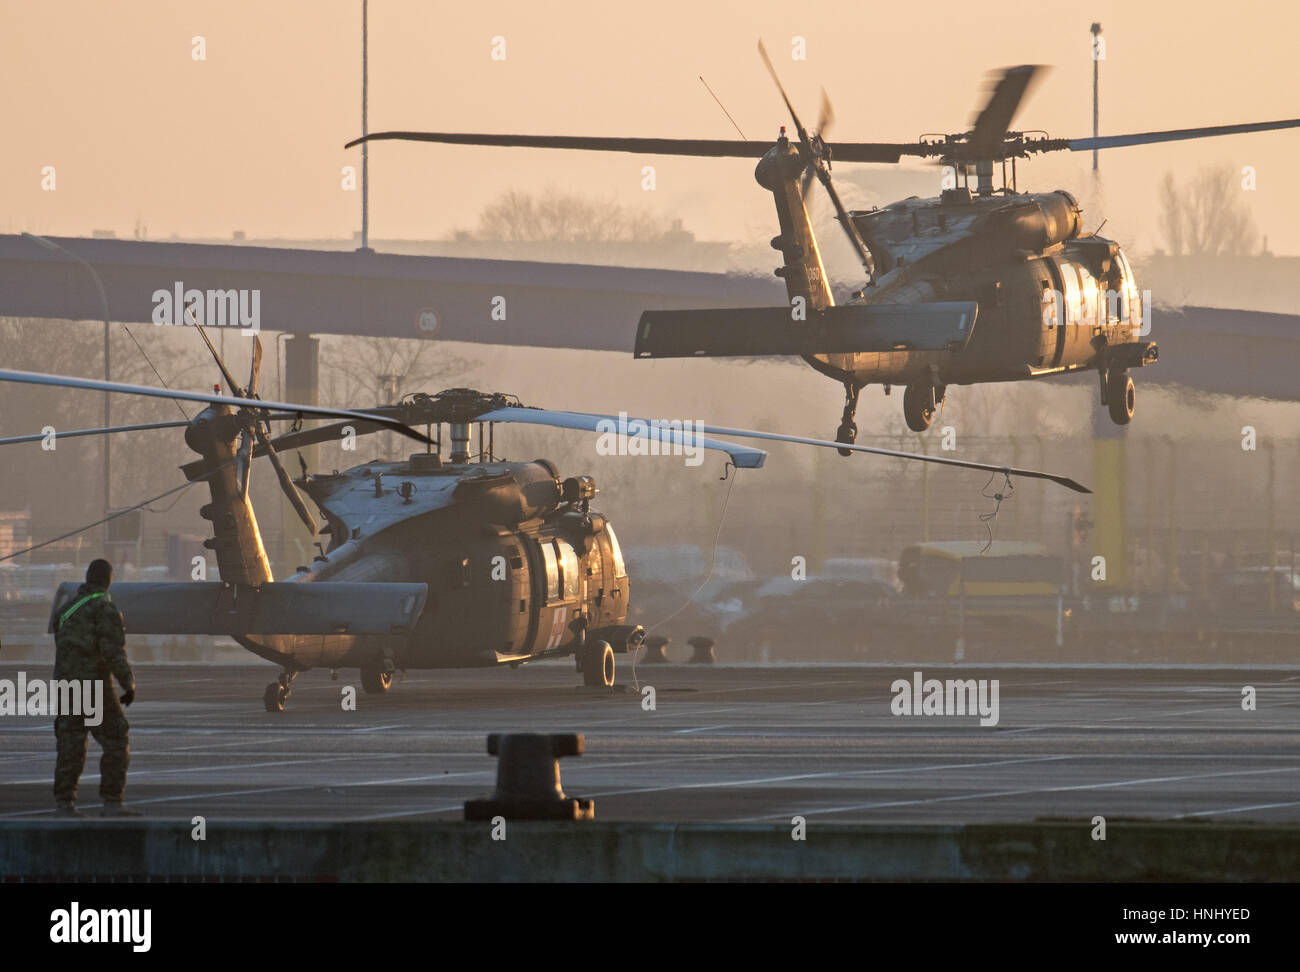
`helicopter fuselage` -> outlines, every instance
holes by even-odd
[[[867,349],[802,355],[807,364],[844,384],[847,404],[837,438],[851,444],[857,432],[853,420],[859,390],[870,384],[905,385],[904,410],[910,428],[925,431],[949,384],[1013,381],[1095,368],[1101,376],[1102,401],[1116,422],[1126,424],[1133,412],[1133,386],[1126,370],[1157,360],[1156,343],[1148,341],[1150,306],[1137,287],[1131,265],[1117,242],[1082,232],[1082,211],[1067,191],[1031,194],[1005,189],[974,194],[967,185],[954,185],[935,198],[911,197],[876,210],[843,213],[867,251],[872,279],[848,304],[885,311],[935,304],[937,320],[963,302],[973,309],[977,319],[959,324],[961,340],[917,341],[907,327],[882,327]],[[785,281],[795,328],[801,318],[830,320],[837,312],[800,186],[807,160],[784,135],[757,164],[754,178],[774,196],[781,233],[770,242],[785,260],[775,273]]]
[[[445,463],[435,455],[418,453],[399,463],[376,461],[330,475],[314,475],[300,482],[326,515],[331,542],[312,564],[301,567],[287,582],[354,582],[421,581],[429,587],[424,609],[412,632],[396,635],[242,637],[239,641],[257,654],[291,668],[338,667],[417,669],[476,667],[521,663],[541,657],[571,655],[585,638],[608,639],[616,650],[626,650],[634,628],[626,626],[629,583],[618,541],[606,518],[588,508],[571,490],[595,491],[587,477],[561,482],[554,466],[544,459],[531,462]]]
[[[1078,210],[1068,192],[975,199],[957,189],[942,199],[908,199],[854,218],[878,265],[878,282],[850,303],[885,304],[936,301],[976,301],[979,319],[967,344],[959,348],[917,349],[815,356],[824,367],[849,376],[858,384],[905,384],[931,381],[939,385],[1018,380],[1099,367],[1106,349],[1136,341],[1149,330],[1150,310],[1138,289],[1130,263],[1116,242],[1097,236],[1078,236]]]

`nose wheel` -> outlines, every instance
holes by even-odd
[[[606,640],[590,639],[578,651],[578,659],[584,683],[587,687],[598,687],[611,688],[615,685],[616,668],[613,648]]]
[[[1132,418],[1135,410],[1135,383],[1125,370],[1113,370],[1106,376],[1104,385],[1105,399],[1103,403],[1107,406],[1112,421],[1118,425],[1128,425]]]

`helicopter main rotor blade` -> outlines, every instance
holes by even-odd
[[[278,450],[286,450],[298,449],[325,442],[339,440],[343,435],[345,429],[352,428],[356,437],[389,430],[386,426],[375,423],[372,417],[368,422],[338,422],[287,433],[272,439],[268,439],[268,443]],[[260,444],[254,451],[254,458],[267,454]]]
[[[390,131],[370,134],[346,143],[345,149],[366,142],[385,140],[420,141],[452,144],[627,152],[631,153],[715,157],[761,158],[771,147],[763,143],[737,140],[567,136],[454,133]]]
[[[296,513],[313,536],[317,533],[317,522],[308,509],[299,491],[287,473],[273,444],[259,424],[254,427],[259,445],[271,461],[281,488],[293,507]]]
[[[125,432],[147,431],[170,428],[183,428],[189,426],[189,421],[177,421],[63,431],[54,432],[55,441],[64,439]],[[42,441],[50,437],[45,433],[33,434],[0,438],[0,446],[11,444]],[[294,421],[298,416],[291,414],[274,414],[266,417],[263,421]]]
[[[519,407],[508,407],[475,416],[473,422],[496,422],[529,424],[588,431],[619,434],[629,439],[641,439],[661,444],[700,448],[726,452],[736,468],[760,468],[768,454],[764,451],[697,435],[694,428],[673,428],[667,424],[619,415],[592,414]]]
[[[912,453],[875,447],[768,432],[723,427],[703,426],[703,431],[715,435],[789,442],[827,448],[846,449],[854,451],[958,467],[1052,481],[1080,493],[1092,493],[1090,489],[1067,477],[1049,473],[996,464],[950,458],[918,453]]]
[[[703,425],[684,432],[656,427],[643,419],[628,418],[626,413],[619,416],[510,407],[475,416],[475,422],[514,422],[602,432],[618,431],[630,438],[647,438],[663,442],[666,434],[670,443],[687,442],[696,446],[728,452],[737,468],[760,468],[767,456],[765,452],[702,436],[723,436],[789,442],[826,448],[845,449],[872,454],[1052,481],[1077,492],[1090,493],[1089,489],[1070,478],[1049,473],[996,464],[901,451],[762,431]]]
[[[0,369],[0,380],[29,384],[140,395],[148,397],[226,405],[336,418],[348,418],[363,422],[377,423],[426,445],[433,445],[433,440],[397,419],[360,411],[294,403],[287,403],[158,388],[92,379],[85,379],[21,371]]]
[[[190,423],[185,421],[166,422],[65,431],[57,431],[53,433],[56,441],[61,439],[124,432],[142,431],[158,429],[187,427]],[[40,441],[50,438],[46,433],[32,434],[0,438],[0,445],[15,444]]]
[[[1052,148],[1065,148],[1071,151],[1089,151],[1098,149],[1230,135],[1300,127],[1300,118],[1276,121],[1225,125],[1166,131],[1136,133],[1125,135],[1105,136],[1063,140],[1063,145],[1053,145]]]
[[[1023,65],[1005,69],[998,78],[985,104],[974,121],[969,142],[978,157],[994,158],[1002,149],[1003,142],[1017,109],[1026,96],[1036,77],[1041,78],[1046,69],[1037,65]]]
[[[772,144],[759,141],[621,137],[566,136],[389,131],[371,134],[351,141],[344,147],[351,147],[361,143],[384,140],[416,141],[449,144],[546,148],[679,156],[759,159],[770,150]],[[837,144],[832,147],[835,160],[848,162],[897,163],[902,154],[929,155],[933,150],[919,147],[914,143],[880,143],[854,142]]]

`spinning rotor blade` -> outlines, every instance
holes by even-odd
[[[237,397],[243,397],[243,391],[233,377],[207,335],[205,328],[197,323],[187,308],[186,313],[190,318],[192,324],[197,330],[212,356],[220,371],[226,383],[226,387],[231,394]]]
[[[259,423],[254,428],[260,448],[270,459],[281,487],[297,514],[314,537],[318,527],[316,521],[308,509],[299,491],[285,470],[278,454]]]
[[[995,84],[983,108],[975,119],[969,141],[978,157],[995,158],[1001,153],[1004,140],[1017,109],[1032,85],[1036,76],[1041,77],[1046,68],[1035,65],[1022,65],[1004,70]]]
[[[835,118],[834,110],[827,93],[824,88],[821,91],[821,97],[817,135],[824,139],[831,126],[833,125]]]
[[[189,401],[318,416],[353,419],[362,422],[377,423],[426,445],[433,445],[433,440],[398,420],[384,415],[322,406],[275,402],[205,393],[180,391],[92,379],[84,379],[30,372],[0,369],[0,380],[39,385],[124,393],[175,400]]]
[[[823,87],[821,91],[821,101],[819,112],[818,127],[814,138],[820,140],[823,146],[825,145],[824,139],[830,127],[834,123],[835,115],[827,93]],[[801,176],[800,190],[802,196],[806,199],[814,174],[812,167],[806,167]]]
[[[768,56],[761,38],[758,42],[758,52],[784,101],[793,122],[802,149],[810,151],[811,149],[809,137],[800,120]]]
[[[801,190],[805,197],[810,179],[810,171],[816,176],[830,197],[840,222],[869,278],[874,277],[874,262],[833,185],[826,159],[828,151],[819,134],[811,140],[802,125],[760,39],[758,43],[759,53],[784,101],[798,133],[800,154],[808,159],[808,165],[801,177]],[[819,122],[823,127],[833,122],[834,114],[827,95],[823,88]]]
[[[874,261],[866,245],[833,186],[829,171],[819,158],[815,165],[816,175],[830,197],[839,221],[856,252],[869,278],[873,278],[875,272]]]
[[[1089,151],[1097,149],[1193,139],[1300,127],[1300,118],[1276,121],[1215,126],[1188,129],[1064,140],[1064,145],[1055,145],[1051,148],[1066,148],[1071,151]]]

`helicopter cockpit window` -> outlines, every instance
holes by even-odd
[[[555,540],[555,545],[559,552],[564,601],[579,597],[579,560],[573,547],[566,540]]]
[[[1121,314],[1121,320],[1136,326],[1140,325],[1142,312],[1134,274],[1131,266],[1124,253],[1121,251],[1116,255],[1122,271],[1122,284],[1123,300]]]
[[[548,540],[541,543],[541,548],[544,560],[547,586],[546,597],[548,603],[555,602],[560,599],[560,583],[558,559],[553,542]]]
[[[606,523],[606,531],[610,544],[614,568],[614,573],[617,578],[622,578],[627,576],[627,571],[619,542],[612,526]]]

